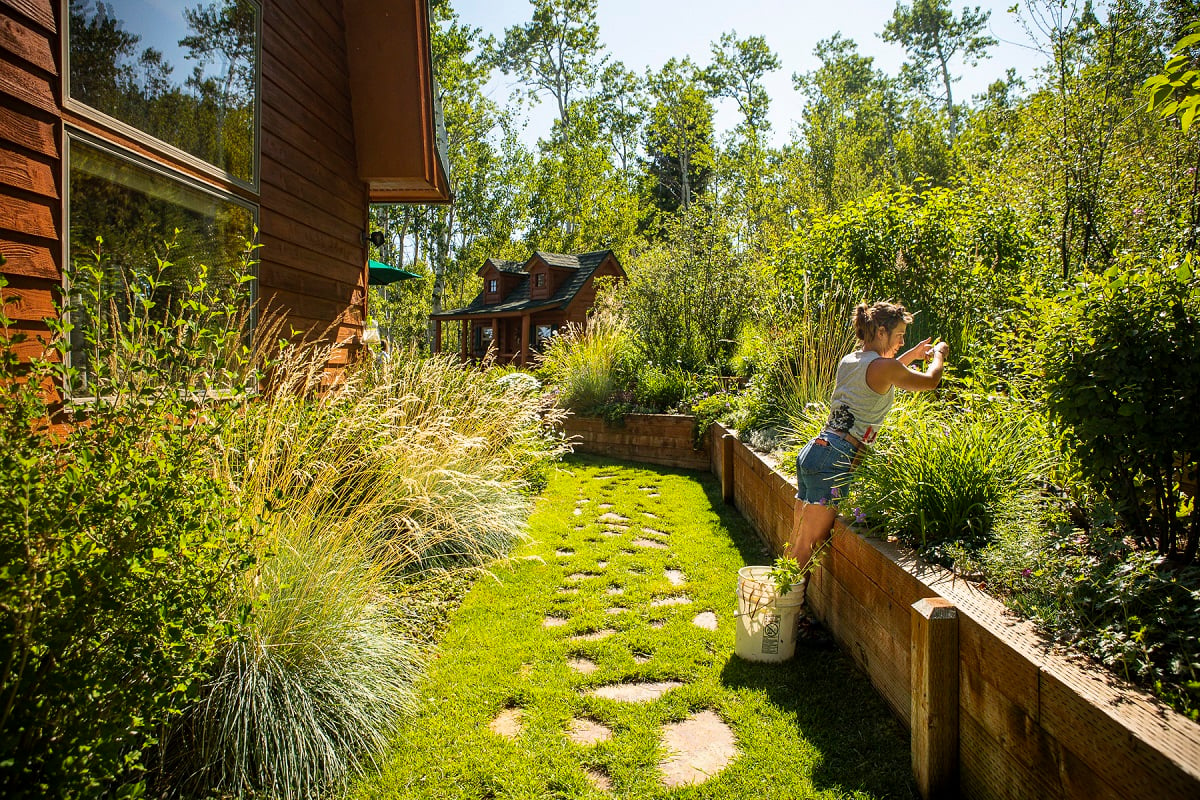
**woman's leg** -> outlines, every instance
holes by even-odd
[[[813,503],[797,500],[795,506],[793,529],[789,549],[789,555],[794,556],[802,568],[809,563],[813,554],[828,538],[832,530],[837,511],[836,507],[825,504]]]

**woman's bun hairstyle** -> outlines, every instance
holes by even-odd
[[[872,340],[878,327],[883,326],[890,334],[900,322],[908,324],[913,321],[913,315],[905,309],[903,305],[884,301],[879,301],[872,304],[860,303],[855,309],[853,317],[853,323],[856,334],[859,340],[865,343]]]

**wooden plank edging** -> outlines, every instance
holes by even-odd
[[[967,797],[1056,797],[1098,800],[1109,797],[1200,798],[1200,725],[1169,709],[1157,699],[1081,657],[1054,646],[1027,621],[1016,617],[994,598],[946,570],[924,563],[903,546],[858,534],[839,519],[832,555],[814,574],[809,585],[810,608],[856,658],[902,720],[908,722],[896,694],[900,678],[893,662],[910,640],[910,631],[891,631],[899,617],[887,609],[928,597],[942,597],[957,607],[960,620],[959,664],[960,745],[990,743],[988,753],[965,752],[960,763],[960,788]],[[767,459],[734,438],[734,504],[775,551],[788,536],[775,509],[794,505],[794,484]],[[731,430],[714,423],[708,440],[718,441]],[[868,597],[887,606],[872,613]]]

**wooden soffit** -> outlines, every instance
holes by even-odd
[[[450,201],[444,125],[433,78],[428,0],[343,0],[345,29],[352,108],[359,176],[367,183],[370,202],[444,203]]]

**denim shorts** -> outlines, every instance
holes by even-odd
[[[797,455],[797,498],[809,503],[826,504],[834,501],[845,492],[850,480],[851,466],[856,450],[854,445],[840,437],[831,434],[821,436],[807,443]]]

